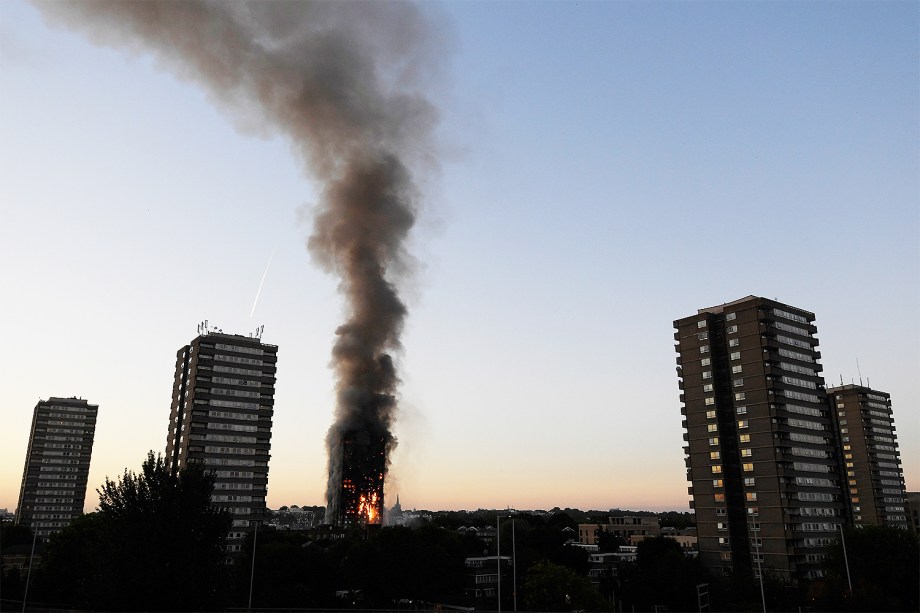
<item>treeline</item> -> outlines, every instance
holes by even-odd
[[[497,544],[459,526],[495,526],[495,511],[438,513],[416,527],[386,527],[343,535],[327,531],[279,531],[264,527],[249,536],[240,555],[227,562],[225,551],[230,515],[209,505],[214,476],[193,465],[173,476],[160,458],[149,455],[138,474],[128,471],[116,481],[107,480],[100,491],[99,511],[79,518],[49,541],[30,580],[28,602],[35,606],[102,611],[199,611],[249,607],[258,608],[428,609],[436,603],[494,610],[498,602],[471,598],[466,588],[476,586],[465,558],[496,554]],[[698,586],[703,585],[712,610],[758,610],[762,607],[760,587],[752,578],[714,578],[672,539],[654,538],[639,543],[636,562],[619,567],[616,574],[589,579],[589,553],[569,544],[578,521],[563,509],[544,514],[519,513],[501,520],[501,555],[515,554],[515,574],[502,589],[502,609],[511,610],[516,596],[520,611],[646,611],[663,606],[672,611],[698,610]],[[793,610],[805,606],[815,610],[917,610],[920,553],[915,535],[882,527],[846,532],[850,583],[840,548],[828,563],[826,580],[795,588],[767,578],[764,593],[769,610]],[[25,578],[14,568],[2,576],[3,610],[21,610]],[[32,543],[29,531],[16,526],[3,526],[2,546]],[[601,551],[614,551],[623,543],[610,538],[601,540]]]

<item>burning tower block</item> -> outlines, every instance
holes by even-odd
[[[330,500],[330,513],[333,524],[343,527],[374,525],[379,525],[383,519],[384,501],[384,482],[386,474],[386,437],[373,435],[366,431],[351,431],[343,434],[339,448],[341,452],[341,481],[338,490]]]

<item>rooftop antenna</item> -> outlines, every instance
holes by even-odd
[[[844,384],[844,382],[842,376],[842,372],[840,375],[840,383],[842,387]]]
[[[856,363],[860,381],[860,386],[863,386],[863,383],[859,363],[858,356],[856,359]]]

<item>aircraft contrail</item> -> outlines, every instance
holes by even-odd
[[[275,248],[273,248],[271,253],[267,264],[262,276],[254,301],[250,315],[252,317],[256,308],[266,277],[272,262],[273,257],[275,252]]]

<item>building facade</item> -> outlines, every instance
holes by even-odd
[[[208,470],[215,471],[216,481],[211,503],[229,510],[233,517],[233,525],[228,542],[228,551],[238,551],[248,529],[264,522],[265,514],[278,346],[262,343],[259,338],[206,331],[177,352],[174,386],[166,451],[167,462],[175,472],[191,462],[199,462]]]
[[[62,398],[52,397],[46,401],[42,400],[35,406],[15,522],[31,528],[42,540],[62,529],[83,512],[98,410],[98,406],[78,398]]]
[[[766,573],[790,581],[820,577],[822,562],[846,517],[836,440],[836,423],[826,398],[813,313],[761,297],[752,296],[703,310],[674,322],[679,383],[681,394],[687,474],[697,521],[699,557],[713,571],[725,574]]]
[[[847,485],[846,501],[854,525],[881,525],[907,529],[906,490],[892,413],[890,394],[870,388],[852,384],[827,389],[827,394],[837,417],[841,451]]]
[[[658,517],[652,516],[635,517],[631,516],[609,516],[607,523],[578,524],[578,531],[579,543],[586,545],[595,545],[599,543],[600,533],[606,533],[623,540],[628,543],[633,536],[654,537],[661,535],[660,521]]]

